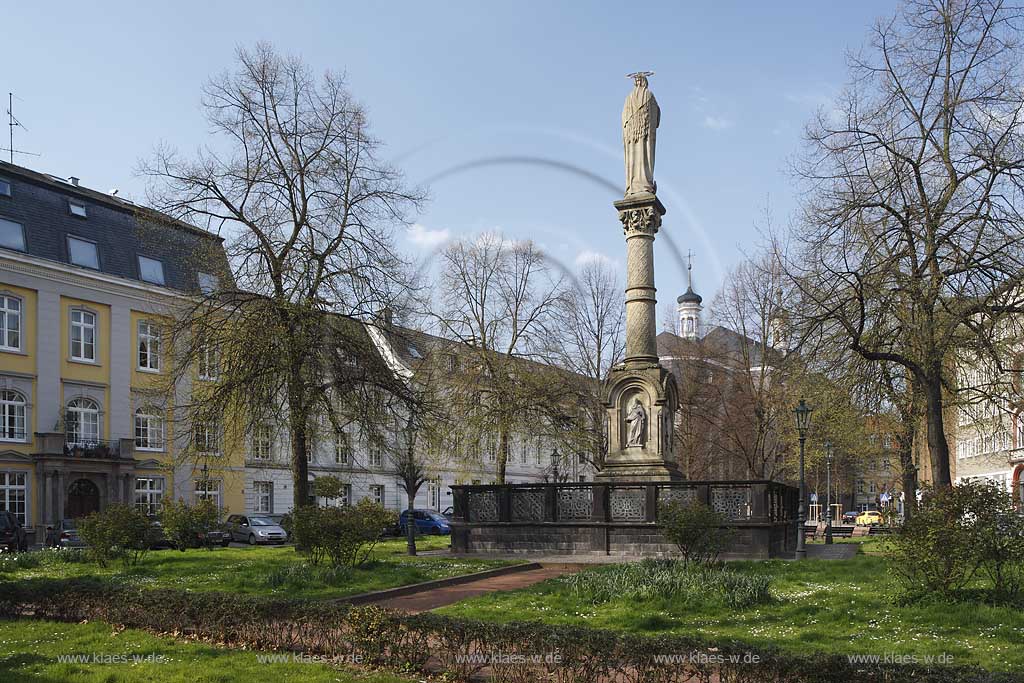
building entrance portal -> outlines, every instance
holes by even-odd
[[[74,520],[88,515],[93,512],[98,512],[100,508],[100,495],[99,490],[93,482],[87,479],[77,479],[70,484],[67,493],[67,499],[65,507],[65,516]]]

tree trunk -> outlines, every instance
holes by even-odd
[[[951,475],[948,443],[944,429],[941,375],[940,371],[934,371],[926,380],[925,392],[926,397],[927,438],[930,461],[932,466],[932,484],[937,487],[951,487]]]
[[[307,420],[302,408],[303,386],[300,367],[293,361],[288,383],[289,414],[290,428],[292,439],[291,467],[293,476],[293,510],[309,504],[308,464],[307,455]]]
[[[415,537],[416,535],[416,528],[413,510],[415,503],[415,492],[407,492],[408,508],[408,514],[406,528],[407,554],[414,557],[417,553]]]
[[[506,475],[509,433],[507,428],[501,426],[499,440],[499,451],[496,459],[497,461],[496,484],[504,484]]]

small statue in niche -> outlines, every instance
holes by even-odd
[[[630,411],[627,415],[625,421],[628,426],[627,447],[643,447],[645,439],[645,431],[647,420],[646,412],[640,399],[638,398],[634,402]]]

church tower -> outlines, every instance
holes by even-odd
[[[688,287],[685,293],[677,298],[677,309],[679,320],[679,335],[685,339],[696,340],[702,338],[703,332],[701,323],[702,297],[693,291],[692,284],[692,254],[690,252],[688,262]]]

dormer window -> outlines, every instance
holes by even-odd
[[[85,205],[74,201],[69,201],[69,210],[72,215],[77,216],[83,218],[87,218],[87,209]]]
[[[213,293],[219,288],[219,279],[214,275],[208,273],[198,272],[198,282],[201,293],[208,295]]]
[[[10,181],[0,178],[0,196],[10,197],[12,193],[12,187]]]
[[[0,217],[0,247],[21,251],[26,251],[24,230],[22,224]]]
[[[70,263],[92,269],[99,270],[98,249],[96,243],[70,235],[67,237],[69,258]]]
[[[144,281],[160,285],[165,285],[163,263],[159,260],[139,255],[138,260],[140,278]]]

